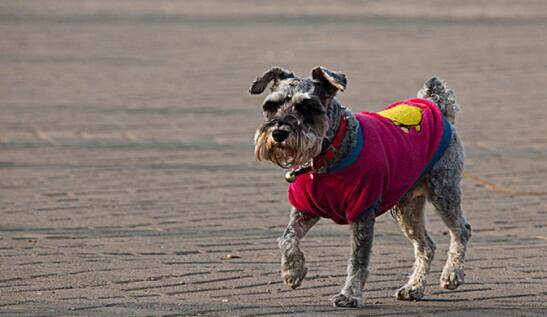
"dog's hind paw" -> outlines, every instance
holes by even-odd
[[[353,297],[347,296],[341,293],[339,293],[331,298],[331,302],[334,307],[356,307],[359,305],[359,301],[357,298]]]
[[[423,286],[413,285],[406,285],[397,290],[396,294],[395,292],[395,297],[399,300],[412,300],[416,301],[420,300],[423,296],[424,292],[424,288]]]
[[[443,271],[441,275],[440,282],[440,287],[451,290],[455,289],[464,283],[464,272],[463,268],[448,266],[446,266]]]

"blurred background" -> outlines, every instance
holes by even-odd
[[[0,2],[0,312],[9,316],[98,315],[214,315],[357,314],[364,311],[341,311],[328,307],[328,299],[343,282],[349,245],[347,228],[323,220],[303,242],[310,271],[301,289],[292,292],[280,282],[276,240],[289,218],[282,170],[254,162],[252,137],[262,118],[259,106],[263,98],[247,95],[251,81],[274,64],[306,77],[317,64],[346,73],[349,87],[338,98],[354,111],[376,111],[395,100],[412,97],[431,75],[443,77],[456,92],[461,108],[456,123],[467,149],[464,208],[474,231],[468,255],[466,284],[456,292],[441,291],[437,283],[448,242],[444,224],[430,211],[431,232],[439,247],[424,302],[400,303],[391,296],[404,282],[413,262],[411,247],[388,215],[378,219],[372,275],[366,287],[365,311],[371,315],[433,313],[464,315],[539,315],[545,315],[547,177],[547,2],[539,0],[307,1],[171,1],[116,1],[28,0]]]

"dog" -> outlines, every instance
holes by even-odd
[[[273,67],[257,78],[248,90],[252,94],[260,94],[270,85],[271,91],[262,104],[264,123],[257,130],[255,136],[255,156],[260,161],[269,161],[287,170],[286,179],[289,183],[289,200],[292,206],[289,223],[278,243],[281,253],[281,277],[285,284],[294,289],[300,286],[307,273],[304,255],[298,243],[320,218],[330,218],[337,223],[350,225],[352,253],[348,261],[346,281],[340,292],[330,299],[334,307],[356,307],[362,304],[362,290],[369,274],[368,270],[376,217],[389,210],[414,248],[415,254],[414,269],[407,283],[396,291],[395,296],[401,300],[419,300],[423,297],[425,280],[434,256],[435,246],[425,227],[426,220],[424,209],[426,201],[431,202],[448,228],[451,240],[447,260],[440,278],[440,287],[453,290],[464,283],[464,261],[467,244],[471,235],[471,227],[463,215],[460,184],[464,162],[464,148],[455,128],[455,115],[458,109],[453,91],[448,89],[444,81],[434,77],[426,81],[416,98],[395,103],[379,113],[355,113],[340,104],[335,95],[346,88],[347,80],[343,73],[319,66],[313,69],[309,78],[298,78],[291,72],[279,67]]]

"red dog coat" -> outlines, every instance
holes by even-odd
[[[379,113],[363,112],[355,115],[360,124],[357,146],[347,157],[326,173],[311,173],[302,175],[289,185],[288,194],[290,203],[298,210],[309,215],[331,218],[335,223],[344,224],[351,222],[364,213],[375,211],[377,216],[392,208],[402,197],[434,164],[442,155],[448,146],[452,133],[450,125],[443,116],[435,104],[425,99],[417,98],[394,103]]]

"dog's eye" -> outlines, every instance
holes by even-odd
[[[276,112],[280,105],[280,103],[273,101],[266,101],[263,105],[263,111],[268,112]]]
[[[300,103],[296,105],[295,106],[296,111],[297,111],[303,115],[321,115],[325,113],[325,112],[322,106],[316,101],[312,99],[305,99]]]

